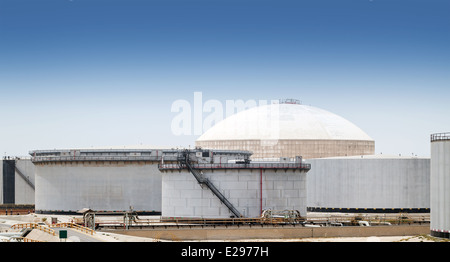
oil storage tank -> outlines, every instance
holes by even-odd
[[[430,213],[430,176],[430,159],[418,157],[375,155],[365,155],[363,156],[324,158],[306,160],[313,166],[308,176],[308,210],[312,212],[340,212],[373,213]]]
[[[251,218],[260,217],[264,210],[286,210],[297,211],[300,216],[306,217],[306,174],[311,167],[308,163],[304,163],[298,156],[294,161],[262,162],[254,162],[247,159],[243,161],[235,161],[231,154],[229,159],[223,159],[219,162],[217,158],[211,160],[206,163],[200,163],[192,152],[186,151],[177,164],[165,164],[159,166],[162,173],[162,217],[216,218],[244,217]]]
[[[315,107],[303,105],[296,99],[284,99],[278,103],[254,107],[230,116],[213,126],[199,137],[196,141],[196,146],[213,149],[244,150],[253,152],[252,159],[291,157],[301,156],[305,159],[340,156],[365,155],[374,154],[375,146],[374,140],[358,127],[342,117],[322,109]]]
[[[15,157],[5,156],[0,162],[0,204],[9,205],[23,205],[32,206],[35,202],[35,173],[34,166],[29,157]]]
[[[97,211],[127,211],[131,209],[142,214],[160,214],[161,208],[161,179],[157,164],[161,160],[162,150],[150,149],[66,149],[62,150],[38,150],[30,152],[35,168],[36,176],[35,213],[57,213],[70,214],[75,213],[84,208],[88,208]]]
[[[86,208],[99,212],[123,212],[132,210],[140,214],[161,214],[162,179],[158,164],[172,164],[177,163],[179,149],[137,148],[124,147],[124,148],[39,150],[30,151],[31,159],[35,166],[35,180],[36,184],[35,201],[35,213],[52,214],[72,214]],[[226,159],[230,152],[226,151],[210,151],[209,154],[220,163],[221,159]],[[249,152],[243,152],[237,155],[238,158],[248,158]],[[203,158],[199,157],[201,164]]]
[[[450,133],[438,133],[431,135],[431,182],[430,189],[431,197],[430,228],[432,236],[449,238],[450,228]]]

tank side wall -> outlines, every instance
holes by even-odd
[[[429,177],[430,163],[429,159],[311,159],[307,161],[310,162],[312,167],[308,174],[308,207],[320,208],[377,209],[425,209],[430,207],[429,188]]]
[[[3,171],[3,176],[2,180],[3,186],[3,203],[6,204],[15,204],[15,160],[4,160],[2,161]]]
[[[15,173],[15,187],[16,189],[15,194],[16,204],[35,204],[35,190],[19,175],[17,171]],[[16,161],[16,166],[25,177],[35,186],[35,167],[30,159],[20,159]]]
[[[132,162],[127,163],[121,162],[72,162],[63,163],[59,162],[50,164],[36,164],[36,184],[35,205],[37,211],[54,211],[75,212],[83,208],[90,208],[97,211],[127,211],[131,208],[136,211],[150,211],[161,212],[161,174],[157,167],[157,164],[148,164]]]
[[[292,210],[299,210],[302,215],[306,216],[306,173],[287,171],[262,170],[254,169],[256,170],[227,170],[203,171],[203,175],[208,178],[233,205],[240,213],[246,217],[259,217],[263,209],[283,210],[287,209]],[[162,188],[162,215],[168,217],[197,217],[220,218],[228,218],[233,215],[223,203],[214,195],[210,189],[205,186],[202,187],[196,180],[192,174],[187,171],[163,171]]]
[[[4,192],[3,187],[3,160],[0,160],[0,204],[4,204],[3,199],[3,190]]]
[[[431,231],[437,234],[443,234],[447,236],[450,231],[450,141],[435,141],[431,143],[431,202],[430,225]]]

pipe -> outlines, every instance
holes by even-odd
[[[263,210],[262,203],[262,167],[260,170],[260,214],[262,215]]]

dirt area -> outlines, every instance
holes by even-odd
[[[336,238],[338,237],[328,238],[307,238],[294,240],[298,242],[438,242],[442,241],[442,240],[431,237],[427,235],[418,235],[416,236],[384,236],[380,237],[376,236],[366,237],[342,237]]]

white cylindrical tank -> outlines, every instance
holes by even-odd
[[[15,204],[35,204],[35,167],[30,158],[22,158],[16,160],[16,179],[15,183],[16,191],[16,195]]]
[[[230,116],[216,124],[199,137],[196,141],[196,146],[213,149],[246,150],[253,152],[252,159],[288,157],[302,156],[304,158],[315,158],[374,154],[375,144],[373,139],[357,126],[342,117],[322,109],[297,103],[282,103],[254,107]]]
[[[142,214],[161,214],[161,174],[158,168],[161,158],[161,151],[155,150],[110,150],[62,150],[40,151],[31,152],[36,174],[35,179],[36,184],[35,201],[35,207],[36,213],[75,213],[82,209],[87,208],[97,211],[127,211],[131,209]]]
[[[431,235],[439,237],[449,238],[450,226],[450,133],[440,133],[431,135],[431,168],[430,194],[431,202],[430,225]]]
[[[362,212],[367,213],[371,212],[388,213],[393,212],[430,213],[429,185],[430,159],[415,157],[392,157],[380,155],[372,156],[343,157],[316,159],[307,160],[312,167],[308,174],[308,210],[319,212]]]
[[[35,179],[36,185],[35,202],[36,213],[75,213],[86,208],[96,211],[121,212],[132,210],[141,214],[161,214],[161,182],[161,173],[158,166],[162,164],[176,165],[179,157],[184,150],[173,149],[127,148],[107,148],[103,149],[75,149],[53,150],[39,150],[30,152],[35,168]],[[250,154],[249,152],[237,151],[232,152],[221,150],[212,151],[200,150],[190,150],[190,156],[200,163],[210,163],[212,157],[221,160],[227,161],[229,155],[233,154],[236,159],[246,159]]]
[[[126,211],[132,209],[138,212],[156,214],[161,211],[160,206],[161,197],[160,182],[160,173],[157,168],[157,164],[128,162],[92,163],[72,162],[74,163],[57,163],[50,165],[38,164],[36,168],[36,184],[35,207],[37,213],[73,213],[85,208],[100,211]]]
[[[30,159],[22,157],[21,158],[15,157],[11,157],[7,160],[5,156],[5,160],[0,160],[0,204],[29,205],[34,205],[35,201],[35,173],[34,166]],[[6,168],[3,170],[4,164]]]
[[[222,164],[221,166],[201,170],[201,175],[209,180],[243,217],[260,217],[263,210],[298,210],[301,216],[306,216],[306,169],[294,168],[229,168],[225,167],[236,164]],[[192,173],[185,169],[178,169],[162,168],[162,216],[167,217],[222,218],[236,217],[225,204],[205,185],[198,182]]]

